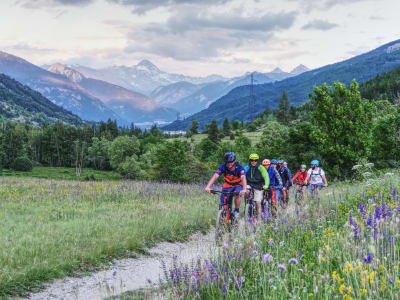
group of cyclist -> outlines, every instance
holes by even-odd
[[[262,207],[263,199],[267,199],[271,206],[272,215],[275,216],[279,199],[281,198],[286,207],[289,199],[289,191],[291,186],[297,181],[296,187],[304,195],[307,185],[313,190],[319,191],[323,186],[328,185],[325,173],[319,165],[319,160],[312,160],[309,171],[304,163],[292,178],[291,172],[284,160],[268,159],[264,159],[260,164],[260,159],[258,154],[254,153],[249,155],[249,164],[244,167],[237,162],[234,152],[227,152],[224,157],[225,163],[218,167],[217,171],[212,177],[205,188],[206,192],[211,193],[211,187],[220,176],[224,175],[223,192],[229,193],[236,192],[234,200],[235,204],[235,218],[239,219],[240,215],[239,209],[241,202],[241,196],[249,197],[251,190],[253,193],[258,217],[260,220],[262,213]],[[222,207],[225,195],[221,194],[220,207]]]

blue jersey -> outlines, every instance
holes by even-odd
[[[234,168],[232,169],[234,170],[229,170],[226,166],[226,164],[219,166],[216,172],[219,176],[222,175],[224,176],[224,181],[223,188],[241,186],[242,184],[241,176],[245,176],[245,171],[244,169],[240,164],[236,163]]]

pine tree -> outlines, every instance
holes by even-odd
[[[225,136],[229,136],[230,134],[231,129],[230,124],[228,118],[225,118],[223,124],[223,129],[222,129],[224,137]]]
[[[275,112],[275,114],[279,123],[286,125],[290,122],[290,106],[291,108],[290,100],[286,91],[284,91],[279,101],[278,108]]]
[[[208,138],[212,141],[216,143],[220,142],[219,141],[219,131],[217,123],[215,119],[213,119],[208,128]]]
[[[198,132],[199,124],[197,120],[193,120],[190,128],[189,131],[191,131],[192,134],[198,134]]]

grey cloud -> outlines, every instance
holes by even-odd
[[[274,14],[266,14],[260,17],[252,16],[246,17],[226,14],[216,14],[203,16],[193,11],[191,11],[179,18],[178,17],[169,19],[167,25],[171,30],[179,32],[209,28],[218,28],[230,30],[245,31],[264,31],[264,32],[282,29],[288,29],[293,25],[295,18],[295,12],[285,12]]]
[[[107,0],[110,2],[122,5],[131,6],[134,8],[132,13],[141,14],[145,13],[148,11],[160,7],[170,7],[174,5],[187,4],[193,4],[205,6],[223,4],[234,0]]]
[[[329,21],[319,20],[321,19],[316,19],[306,24],[301,28],[305,30],[310,30],[314,29],[315,30],[319,30],[326,31],[334,28],[338,26],[338,24],[327,22]]]
[[[317,10],[326,9],[330,9],[334,7],[334,6],[343,5],[347,5],[362,2],[375,1],[373,0],[288,0],[286,1],[299,3],[302,8],[303,11],[308,12],[312,10],[319,9]]]
[[[236,10],[228,11],[223,14],[215,13],[211,13],[205,9],[201,9],[195,10],[181,7],[173,13],[165,23],[153,23],[140,26],[131,27],[131,32],[127,35],[129,42],[128,46],[125,51],[131,53],[137,52],[150,53],[165,57],[169,57],[178,60],[198,60],[222,57],[229,57],[232,51],[247,48],[257,48],[266,44],[274,35],[274,33],[291,27],[294,23],[295,19],[295,12],[284,12],[277,14],[266,14],[259,16],[244,16]]]
[[[26,8],[35,9],[43,8],[44,7],[65,6],[84,6],[92,3],[97,0],[19,0],[15,2],[16,5],[20,5]]]

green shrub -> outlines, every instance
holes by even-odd
[[[32,171],[33,167],[33,165],[30,159],[26,157],[19,157],[15,159],[13,163],[13,169],[17,171],[23,171],[27,172]]]

